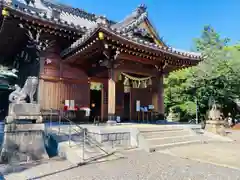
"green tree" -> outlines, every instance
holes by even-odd
[[[192,78],[192,68],[187,68],[189,69],[184,69],[176,72],[170,73],[168,77],[166,78],[164,82],[165,90],[164,96],[165,96],[164,100],[165,102],[166,112],[168,113],[170,109],[171,108],[173,112],[178,113],[180,114],[181,118],[181,120],[186,120],[192,117],[195,113],[196,105],[194,101],[195,97],[190,94],[188,90],[190,86],[189,81],[190,83],[189,78]]]
[[[236,109],[235,104],[236,106],[235,99],[239,100],[240,90],[240,76],[238,71],[240,68],[240,45],[232,46],[228,46],[229,39],[225,38],[221,38],[219,34],[210,26],[205,26],[202,33],[201,37],[195,40],[195,51],[200,52],[203,58],[203,61],[194,67],[175,72],[169,74],[165,81],[165,102],[167,110],[170,108],[180,111],[182,119],[191,118],[195,115],[196,105],[195,100],[197,99],[201,115],[204,116],[209,108],[213,100],[217,101],[224,109],[225,113],[233,111]]]
[[[229,39],[225,38],[221,39],[218,33],[210,26],[205,26],[201,38],[195,40],[196,44],[196,50],[200,52],[204,58],[204,59],[199,65],[194,68],[193,72],[193,76],[190,80],[196,90],[196,95],[199,100],[201,109],[204,114],[208,108],[211,97],[220,104],[225,112],[226,113],[229,111],[235,111],[235,105],[234,101],[239,95],[239,89],[240,77],[238,72],[237,74],[237,70],[240,65],[240,63],[236,61],[239,55],[239,51],[235,50],[238,48],[228,48]]]

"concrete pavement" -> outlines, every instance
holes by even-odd
[[[123,153],[124,158],[117,160],[98,163],[94,163],[83,166],[75,167],[69,167],[68,163],[64,161],[59,161],[59,163],[45,163],[26,170],[20,173],[17,179],[21,180],[24,176],[32,179],[53,180],[204,180],[240,180],[240,171],[235,169],[218,166],[212,164],[200,162],[164,154],[158,152],[150,153],[140,150],[133,150],[131,151],[127,151]],[[16,176],[8,175],[5,179],[12,179],[16,180]],[[56,169],[60,169],[57,173]]]

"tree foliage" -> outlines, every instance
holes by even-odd
[[[239,73],[240,65],[240,45],[228,46],[229,39],[225,38],[221,38],[219,34],[210,26],[205,26],[202,33],[201,37],[195,40],[195,50],[201,53],[204,60],[194,67],[171,73],[169,75],[165,80],[165,98],[166,112],[168,112],[169,108],[173,108],[182,114],[182,119],[188,119],[194,116],[196,109],[196,101],[197,99],[200,114],[204,116],[214,100],[220,104],[224,110],[225,113],[230,112],[235,113],[236,109],[235,99],[239,99],[240,91],[240,77]]]

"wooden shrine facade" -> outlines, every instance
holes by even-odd
[[[14,2],[4,1],[1,6],[2,12],[0,19],[1,27],[0,36],[3,40],[0,44],[0,55],[6,60],[2,60],[5,64],[7,59],[10,64],[19,70],[20,81],[22,81],[33,72],[37,72],[39,79],[39,85],[37,98],[43,110],[51,109],[63,109],[63,100],[74,100],[77,105],[81,107],[90,107],[90,91],[91,87],[94,83],[103,85],[99,89],[101,92],[101,112],[100,114],[103,119],[112,119],[114,115],[124,117],[125,113],[124,108],[124,94],[130,94],[129,109],[129,119],[136,119],[136,101],[140,101],[141,106],[154,105],[155,111],[164,114],[163,91],[163,79],[165,75],[172,71],[196,65],[201,59],[199,54],[182,51],[169,47],[161,40],[149,21],[147,17],[146,7],[143,5],[139,6],[132,14],[119,23],[109,20],[104,17],[88,13],[82,10],[58,4],[54,4],[44,0],[35,0],[37,5],[33,6],[16,1]],[[21,48],[17,49],[12,47],[17,45]],[[7,46],[9,50],[2,50]],[[15,31],[9,30],[14,27]],[[34,63],[36,58],[38,63]],[[10,44],[9,39],[12,39]]]

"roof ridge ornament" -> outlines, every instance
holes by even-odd
[[[141,4],[137,7],[137,11],[141,14],[145,12],[146,12],[147,8],[148,7],[144,4]]]
[[[110,25],[106,17],[107,16],[98,16],[96,22],[98,25],[102,25],[106,27],[108,27]]]
[[[25,3],[28,5],[32,4],[33,6],[35,4],[35,0],[25,0]]]
[[[6,4],[8,5],[12,5],[12,0],[5,0]]]

